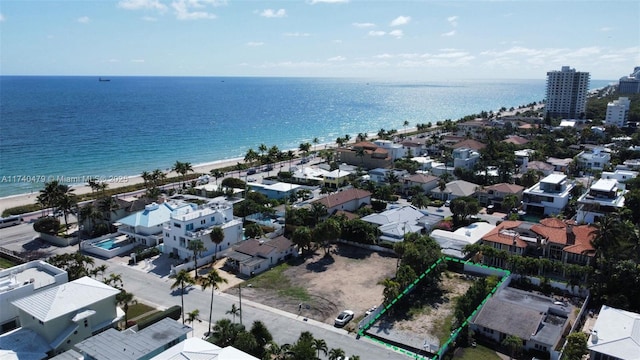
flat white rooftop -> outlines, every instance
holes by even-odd
[[[592,190],[605,192],[609,192],[612,191],[616,188],[617,184],[618,183],[616,179],[599,179],[599,180],[589,188]]]
[[[540,181],[541,183],[545,183],[558,184],[565,180],[567,176],[563,174],[550,174]]]

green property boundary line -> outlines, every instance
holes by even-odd
[[[377,315],[358,331],[358,337],[363,336],[371,340],[415,359],[428,360],[438,360],[448,348],[448,347],[457,337],[462,328],[467,325],[476,314],[488,300],[497,290],[508,277],[511,271],[484,265],[471,263],[467,261],[463,261],[458,259],[445,256],[440,258],[434,263],[409,285],[393,300],[382,309]],[[474,267],[489,269],[504,273],[500,280],[483,300],[476,308],[465,320],[462,325],[453,331],[447,340],[440,348],[436,355],[431,358],[426,357],[392,344],[387,343],[381,340],[364,334],[375,322],[404,296],[410,292],[424,277],[443,261],[453,262]]]

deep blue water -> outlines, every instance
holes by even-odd
[[[139,175],[143,170],[168,169],[177,161],[187,161],[196,164],[244,156],[249,148],[257,149],[260,144],[275,145],[282,150],[293,149],[315,137],[322,143],[335,141],[337,137],[365,132],[374,136],[380,129],[402,129],[405,119],[412,125],[449,119],[455,120],[469,114],[530,103],[544,99],[545,80],[427,82],[397,82],[355,79],[284,78],[114,77],[108,82],[99,82],[97,77],[36,77],[0,76],[0,197],[39,190],[43,179],[60,176],[69,177],[96,176],[103,178],[119,175]],[[606,86],[608,81],[591,81],[592,88]]]

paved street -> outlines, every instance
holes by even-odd
[[[344,330],[336,328],[329,324],[321,323],[310,319],[306,320],[303,315],[293,314],[250,301],[242,300],[242,322],[249,329],[253,321],[260,320],[266,325],[278,344],[294,343],[302,331],[310,331],[315,337],[325,339],[329,348],[341,348],[349,355],[358,355],[363,359],[379,360],[386,359],[405,359],[406,355],[401,354],[365,338],[356,339],[354,334],[349,334]],[[126,290],[134,294],[139,301],[164,309],[181,303],[180,291],[169,289],[174,281],[169,277],[170,261],[167,256],[161,255],[155,259],[132,266],[128,265],[128,257],[118,257],[108,260],[95,258],[95,266],[108,265],[107,276],[111,273],[121,274]],[[76,251],[77,247],[73,246],[61,248],[33,239],[37,235],[33,230],[31,224],[22,224],[0,230],[0,246],[19,252],[29,247],[38,247],[49,255]],[[197,286],[186,290],[184,297],[185,313],[199,308],[202,321],[194,324],[193,336],[202,337],[208,330],[208,324],[211,289],[203,291]],[[231,315],[226,313],[233,304],[240,305],[238,297],[222,293],[216,292],[214,299],[212,322],[225,317],[232,319]]]

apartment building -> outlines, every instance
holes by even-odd
[[[568,66],[563,66],[560,71],[556,70],[547,72],[546,101],[544,111],[545,117],[572,119],[576,119],[583,118],[586,108],[586,104],[589,87],[590,75],[588,72],[580,72]]]

